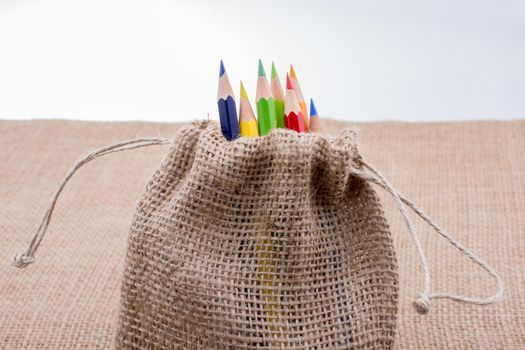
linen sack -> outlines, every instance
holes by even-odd
[[[240,138],[234,141],[226,141],[215,122],[192,123],[178,134],[165,160],[148,184],[136,210],[131,227],[122,290],[122,298],[117,340],[117,349],[358,349],[389,348],[393,346],[398,304],[398,280],[396,260],[391,234],[376,193],[367,182],[352,173],[352,168],[360,166],[354,131],[346,130],[334,138],[311,133],[300,134],[287,130],[276,130],[266,137],[254,139]]]

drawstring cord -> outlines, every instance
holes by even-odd
[[[432,299],[444,298],[481,305],[490,304],[500,301],[503,296],[503,282],[495,270],[475,254],[469,251],[442,229],[413,203],[393,188],[383,175],[364,160],[358,160],[364,168],[360,169],[353,168],[352,172],[363,179],[378,185],[391,194],[396,203],[399,210],[403,217],[409,232],[418,252],[423,273],[423,289],[419,296],[413,303],[414,307],[418,313],[425,314],[429,312]],[[489,297],[481,298],[444,292],[431,292],[430,273],[427,258],[411,220],[406,209],[405,204],[409,207],[433,229],[452,245],[475,263],[482,267],[496,282],[496,292]],[[169,138],[157,137],[150,138],[139,138],[121,142],[91,151],[80,157],[62,181],[51,201],[39,226],[35,232],[26,251],[14,256],[12,262],[15,267],[23,268],[35,262],[35,254],[46,232],[57,201],[66,184],[81,167],[99,157],[112,153],[140,148],[155,145],[163,145],[171,142]]]
[[[372,166],[362,159],[358,160],[365,170],[355,169],[351,171],[363,179],[378,185],[391,194],[399,210],[403,217],[409,232],[417,250],[423,272],[423,289],[418,298],[413,303],[415,310],[420,314],[428,314],[432,299],[446,298],[452,300],[465,302],[480,305],[491,304],[500,301],[503,297],[503,282],[495,270],[483,260],[463,246],[442,229],[427,215],[413,203],[393,188],[383,175]],[[430,272],[427,259],[415,229],[406,209],[405,204],[411,209],[421,218],[434,230],[443,237],[458,250],[485,270],[496,281],[496,290],[494,294],[485,298],[474,297],[466,295],[447,293],[449,292],[431,292]]]
[[[62,191],[67,183],[76,172],[84,165],[99,157],[112,153],[140,148],[155,145],[162,145],[171,142],[171,139],[160,137],[152,137],[148,138],[140,138],[128,140],[100,148],[89,152],[80,157],[62,181],[51,201],[39,226],[35,232],[26,251],[15,255],[12,260],[13,265],[20,268],[23,268],[35,262],[35,254],[46,232],[57,201]]]

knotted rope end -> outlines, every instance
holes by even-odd
[[[430,309],[430,300],[428,296],[424,295],[420,295],[417,299],[413,301],[413,306],[417,313],[421,315],[423,315],[428,314],[428,313]]]
[[[35,258],[34,256],[26,255],[26,253],[19,253],[21,254],[16,254],[12,259],[12,264],[17,267],[20,268],[24,268],[31,264],[35,262]]]

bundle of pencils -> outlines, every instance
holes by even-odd
[[[266,135],[276,128],[286,128],[300,133],[307,132],[321,132],[322,128],[320,119],[312,98],[310,101],[310,115],[308,115],[307,106],[294,69],[290,64],[290,71],[286,75],[286,93],[283,93],[283,89],[274,63],[272,61],[271,80],[269,84],[261,59],[259,60],[255,106],[256,106],[257,118],[254,113],[244,86],[241,81],[239,114],[237,112],[235,99],[231,85],[222,60],[220,64],[219,84],[217,97],[221,129],[225,137],[229,140],[233,140],[239,137],[256,137]]]
[[[321,128],[320,121],[313,100],[310,100],[310,120],[308,117],[306,104],[294,68],[290,65],[290,72],[286,74],[286,92],[284,92],[274,63],[272,61],[271,80],[269,84],[261,59],[258,63],[258,72],[255,104],[257,117],[255,115],[247,93],[241,80],[240,85],[239,113],[237,115],[236,104],[232,88],[222,60],[220,66],[218,93],[217,99],[222,133],[229,140],[233,140],[239,137],[257,138],[268,134],[277,128],[286,128],[301,133],[308,132],[319,132]],[[261,287],[261,305],[271,337],[283,330],[280,321],[281,307],[279,299],[275,293],[276,284],[275,277],[277,270],[277,252],[278,246],[268,230],[261,238],[256,247],[258,265]],[[271,346],[276,348],[281,345],[271,341]]]

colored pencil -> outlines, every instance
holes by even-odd
[[[271,82],[270,84],[272,95],[274,99],[276,119],[278,128],[285,128],[286,126],[284,122],[284,96],[283,89],[278,76],[277,71],[273,62],[272,63]]]
[[[269,84],[261,60],[259,60],[258,75],[257,84],[256,99],[257,117],[259,125],[259,132],[262,137],[267,134],[276,127],[275,102],[270,90]]]
[[[310,114],[309,127],[309,131],[318,133],[322,132],[321,122],[314,103],[313,99],[310,99]]]
[[[299,104],[295,95],[294,88],[293,84],[288,74],[287,74],[285,102],[285,118],[288,129],[294,130],[298,132],[305,132],[304,117],[300,108]]]
[[[296,95],[298,102],[304,118],[304,122],[305,130],[309,130],[307,109],[303,94],[299,84],[298,81],[296,74],[292,65],[290,65],[290,75],[294,87],[294,91]]]
[[[232,140],[238,137],[240,132],[235,100],[232,88],[222,61],[221,59],[220,66],[220,70],[217,99],[221,128],[223,134],[228,140]]]
[[[268,330],[272,333],[272,338],[276,331],[276,312],[278,312],[279,300],[277,295],[275,295],[273,284],[274,275],[276,272],[276,262],[277,254],[275,250],[275,242],[273,242],[270,229],[263,233],[264,236],[261,242],[257,244],[256,249],[258,260],[258,270],[261,280],[261,297],[266,320],[269,323]]]
[[[257,120],[256,119],[247,94],[242,81],[240,83],[240,97],[239,118],[240,132],[241,136],[248,137],[258,137],[259,135]]]

